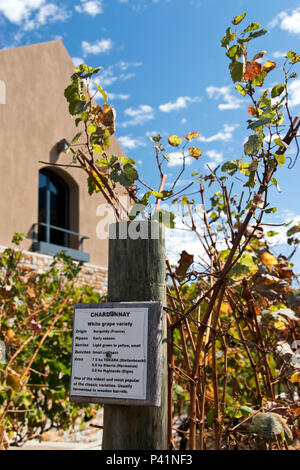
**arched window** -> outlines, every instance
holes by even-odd
[[[69,230],[69,189],[63,179],[53,172],[47,169],[44,169],[39,172],[39,197],[38,220],[39,225],[38,240],[65,247],[69,247],[69,234],[61,230],[58,230],[59,228]]]

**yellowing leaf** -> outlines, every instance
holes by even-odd
[[[99,112],[97,116],[97,120],[98,124],[102,124],[103,126],[109,130],[109,134],[112,135],[114,132],[116,113],[114,109],[108,105],[105,104],[103,107],[99,106],[98,110],[100,111]]]
[[[27,290],[27,294],[30,299],[34,299],[36,297],[36,293],[34,287],[32,286],[28,286]]]
[[[189,133],[185,136],[184,137],[185,139],[189,141],[201,135],[201,134],[196,131],[195,131],[191,133]]]
[[[256,273],[258,270],[259,269],[257,265],[254,265],[250,267],[251,271],[252,276],[253,275],[256,274]]]
[[[255,107],[253,105],[249,105],[248,110],[248,114],[253,116],[257,116],[257,113]]]
[[[270,272],[274,266],[278,265],[278,260],[271,254],[267,252],[264,252],[261,257],[261,262],[266,265],[269,270]]]
[[[13,330],[10,329],[6,331],[4,335],[5,342],[7,346],[12,346],[19,343],[19,339],[17,338],[16,337],[13,331]]]
[[[18,392],[21,390],[22,386],[20,380],[20,375],[15,372],[15,371],[12,370],[8,373],[6,381],[7,385],[13,389],[14,391]]]
[[[227,302],[223,301],[221,304],[220,313],[224,314],[228,314],[232,313],[232,310],[230,305],[229,302]]]
[[[170,145],[175,147],[179,146],[182,142],[182,139],[180,138],[176,135],[173,135],[169,137],[168,141]]]
[[[197,159],[202,155],[202,151],[197,147],[190,147],[189,150],[189,155],[194,158]]]
[[[263,67],[263,70],[267,72],[267,73],[269,72],[276,67],[276,63],[272,61],[266,61]]]
[[[282,320],[283,319],[280,319],[274,322],[274,327],[279,330],[283,330],[286,329],[287,325],[287,322]]]
[[[289,379],[289,381],[293,383],[297,383],[300,382],[300,372],[297,372],[293,374]]]
[[[245,70],[243,76],[243,78],[249,80],[253,80],[261,74],[261,65],[259,62],[253,61],[255,62],[247,62]]]

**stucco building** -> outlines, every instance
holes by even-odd
[[[74,65],[62,42],[59,40],[0,51],[0,79],[5,85],[5,104],[1,104],[0,123],[0,247],[10,246],[12,236],[16,232],[26,233],[26,238],[21,247],[25,252],[28,264],[43,270],[51,261],[51,255],[63,248],[75,259],[85,261],[85,267],[82,275],[85,282],[89,281],[98,289],[104,292],[107,267],[107,240],[97,239],[96,228],[100,218],[96,216],[97,207],[104,202],[99,194],[89,195],[87,189],[87,175],[83,170],[76,168],[66,168],[50,165],[70,163],[70,157],[65,154],[61,143],[65,138],[68,142],[78,131],[68,111],[68,105],[64,96],[64,90],[70,82],[70,77],[74,70]],[[124,154],[115,137],[111,138],[111,152],[118,155]]]

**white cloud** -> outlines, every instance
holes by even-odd
[[[181,109],[187,108],[188,104],[195,103],[195,102],[199,103],[202,99],[199,97],[192,98],[187,96],[185,97],[178,97],[175,102],[168,102],[159,106],[160,111],[168,113],[169,112],[173,111],[177,111]]]
[[[179,261],[181,252],[185,250],[190,254],[194,254],[194,260],[198,262],[198,256],[204,255],[204,250],[202,247],[196,234],[190,230],[184,229],[178,229],[179,223],[176,218],[175,223],[176,229],[167,229],[165,233],[166,243],[166,250],[168,258],[171,264],[177,265]]]
[[[221,98],[225,102],[218,105],[219,110],[223,111],[224,110],[231,110],[240,108],[243,102],[242,100],[238,98],[231,94],[232,90],[232,87],[228,86],[218,87],[214,86],[210,86],[206,88],[206,91],[209,98],[217,100]]]
[[[181,124],[185,124],[187,121],[187,119],[186,118],[182,118],[181,120]]]
[[[152,2],[149,0],[119,0],[119,3],[128,5],[129,6],[135,11],[140,11],[141,9],[145,9],[150,6],[151,3],[157,4],[164,1],[165,2],[170,2],[170,0],[152,0]]]
[[[300,105],[300,79],[299,79],[291,81],[288,88],[289,94],[289,106],[292,107],[299,105]]]
[[[84,60],[82,58],[78,57],[72,57],[72,60],[75,67],[79,67],[80,64],[84,64]]]
[[[154,130],[152,131],[147,131],[146,134],[147,137],[150,138],[154,136],[156,136],[160,133],[158,131]]]
[[[130,98],[130,95],[126,94],[120,94],[112,93],[108,93],[108,99],[112,101],[115,100],[126,100]]]
[[[279,24],[281,29],[295,34],[300,34],[300,7],[299,7],[291,11],[291,10],[282,11],[277,15],[276,15],[269,25],[270,27],[274,27],[278,25]]]
[[[39,25],[43,25],[47,23],[49,19],[51,22],[56,21],[65,21],[68,17],[69,19],[69,15],[65,9],[60,6],[51,3],[42,6],[37,14],[36,19],[37,24]]]
[[[220,164],[223,160],[223,153],[215,150],[210,150],[205,152],[204,156],[207,156],[211,161],[212,162],[216,164]]]
[[[45,0],[0,0],[0,11],[10,22],[14,23],[19,24],[23,21],[27,20],[31,14],[33,12],[37,10],[44,4],[45,4]]]
[[[100,39],[102,40],[98,40],[94,43],[90,43],[86,41],[82,41],[81,45],[82,47],[83,55],[86,56],[90,54],[97,55],[103,53],[109,52],[112,48],[113,47],[113,43],[111,39]]]
[[[223,130],[218,132],[215,134],[209,137],[199,136],[198,139],[199,141],[208,143],[216,141],[228,141],[232,140],[234,130],[238,127],[238,124],[228,125],[229,124],[224,124],[223,126]]]
[[[169,159],[168,166],[171,167],[178,166],[182,166],[183,162],[183,156],[182,152],[178,151],[176,152],[172,152],[168,154]],[[185,159],[185,163],[186,165],[190,165],[192,163],[192,159],[188,157],[186,158]]]
[[[275,58],[284,58],[286,56],[286,52],[278,51],[276,51],[271,55]]]
[[[110,68],[102,70],[101,69],[100,76],[95,79],[94,82],[99,84],[100,86],[105,88],[106,87],[111,86],[114,82],[118,80],[118,76],[115,75],[111,66]]]
[[[131,135],[126,135],[128,136],[122,136],[118,137],[118,140],[121,146],[123,147],[131,150],[136,148],[138,147],[142,147],[146,146],[146,143],[143,138],[132,138]]]
[[[0,11],[6,19],[15,24],[22,25],[23,30],[30,31],[46,24],[58,21],[66,21],[70,16],[70,15],[65,6],[52,3],[47,3],[46,0],[0,0]]]
[[[118,64],[111,65],[105,69],[101,71],[99,77],[94,80],[97,83],[103,87],[107,87],[111,86],[114,82],[119,81],[125,81],[135,77],[135,73],[123,73],[119,74],[117,69],[120,69],[120,63],[116,63]],[[128,67],[135,66],[134,63],[127,63]],[[122,99],[120,94],[117,99]],[[122,95],[124,100],[126,95]]]
[[[122,71],[126,71],[128,68],[133,67],[138,67],[144,64],[141,62],[132,62],[120,61],[117,65],[120,69]]]
[[[79,13],[85,13],[91,16],[95,16],[99,14],[103,13],[103,7],[102,0],[79,0],[81,1],[81,5],[77,5],[75,6],[75,10]]]
[[[154,111],[152,107],[148,105],[141,105],[136,108],[127,108],[124,112],[125,116],[126,116],[132,119],[126,121],[121,124],[121,127],[125,127],[133,125],[141,125],[148,121],[154,119]]]

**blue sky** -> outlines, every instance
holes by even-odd
[[[290,48],[299,52],[300,24],[300,1],[258,0],[247,1],[243,0],[212,1],[208,0],[32,0],[0,0],[0,48],[14,47],[61,38],[75,63],[84,62],[90,65],[104,67],[100,82],[109,94],[110,102],[117,110],[117,136],[128,156],[136,159],[141,178],[146,180],[150,185],[158,185],[158,175],[154,170],[153,150],[147,136],[159,133],[165,137],[174,134],[181,136],[195,129],[203,135],[196,143],[204,153],[198,161],[191,161],[182,180],[183,186],[193,171],[230,159],[241,158],[244,140],[249,133],[246,129],[248,103],[235,90],[228,71],[228,60],[219,42],[234,16],[247,11],[248,15],[244,22],[256,21],[269,30],[269,34],[253,42],[253,54],[262,49],[268,50],[265,57],[278,63]],[[292,170],[284,169],[278,177],[281,193],[275,189],[271,191],[271,203],[279,208],[272,218],[274,224],[290,220],[300,221],[299,197],[298,193],[300,160]],[[290,95],[292,115],[300,115],[300,79],[295,79]],[[173,163],[166,167],[169,183],[179,168],[178,155],[169,147]],[[300,253],[294,258],[300,272]],[[285,254],[289,251],[280,247]]]

